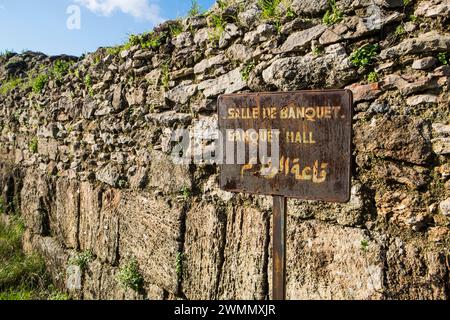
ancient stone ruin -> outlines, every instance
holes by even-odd
[[[295,0],[281,2],[272,15],[256,1],[222,1],[206,14],[163,23],[151,33],[133,37],[128,44],[114,48],[101,48],[80,58],[65,56],[49,57],[39,53],[5,54],[0,57],[0,182],[2,220],[19,213],[26,225],[24,250],[42,254],[57,285],[77,299],[271,299],[271,226],[272,198],[230,193],[219,190],[217,166],[205,164],[177,165],[171,161],[171,131],[178,128],[201,128],[204,133],[217,127],[216,98],[223,93],[341,88],[354,91],[354,144],[351,201],[343,205],[289,199],[287,299],[448,299],[450,292],[449,272],[450,178],[450,0],[403,1],[399,0]]]

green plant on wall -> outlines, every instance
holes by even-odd
[[[259,7],[260,7],[262,12],[261,13],[263,19],[269,19],[277,17],[279,14],[279,10],[278,6],[280,5],[281,1],[282,0],[260,0],[258,1]]]
[[[210,17],[210,23],[209,23],[212,30],[209,34],[210,41],[214,42],[218,42],[220,39],[225,30],[226,24],[226,22],[222,15],[218,14],[212,14]]]
[[[191,0],[191,6],[188,12],[188,16],[191,17],[193,17],[199,15],[201,12],[201,8],[197,0]]]
[[[165,62],[161,67],[161,82],[162,84],[164,89],[168,89],[169,87],[170,79],[170,75],[169,62]]]
[[[351,54],[350,59],[351,62],[354,66],[359,67],[364,67],[371,64],[373,60],[377,55],[378,49],[378,45],[376,44],[367,44],[362,47],[356,50]]]
[[[41,73],[35,78],[31,81],[31,86],[34,93],[39,94],[43,89],[46,85],[48,81],[48,75],[44,73]]]
[[[360,246],[360,247],[363,252],[367,252],[369,247],[369,241],[365,239],[361,241]]]
[[[18,78],[10,78],[10,79],[3,83],[0,87],[0,94],[2,95],[6,95],[10,93],[13,90],[20,87],[22,83],[22,79]]]
[[[241,76],[244,81],[248,81],[250,76],[250,74],[254,69],[256,66],[255,62],[253,61],[251,61],[244,66],[241,71]]]
[[[183,264],[184,254],[180,252],[178,252],[176,256],[176,263],[175,267],[176,269],[176,273],[180,279],[182,277],[182,273],[183,269],[182,264]]]
[[[176,22],[176,23],[170,25],[169,28],[171,37],[173,38],[177,36],[183,32],[183,27],[180,23]]]
[[[69,265],[74,265],[79,266],[81,270],[85,271],[87,269],[88,265],[94,258],[92,251],[88,250],[84,251],[76,254],[69,259]]]
[[[136,260],[135,259],[131,259],[120,268],[118,275],[118,280],[121,285],[127,288],[129,288],[135,291],[139,291],[142,289],[144,280],[141,274]]]
[[[370,72],[367,76],[367,81],[370,83],[374,83],[379,81],[379,76],[377,72],[375,71]]]
[[[191,198],[192,194],[192,192],[191,188],[187,187],[183,187],[180,191],[180,193],[184,199],[188,199]]]
[[[399,36],[400,36],[406,33],[404,26],[401,24],[397,26],[395,32],[396,35]]]
[[[38,152],[38,141],[37,137],[32,137],[34,138],[30,141],[29,146],[29,151],[34,154]]]
[[[54,64],[53,68],[51,73],[55,79],[60,80],[67,74],[70,68],[73,64],[73,62],[65,61],[61,60],[57,60]]]
[[[443,65],[447,65],[449,64],[449,60],[450,54],[449,54],[445,52],[440,52],[439,54],[438,52],[437,58],[439,62]]]
[[[327,25],[332,25],[337,23],[343,20],[343,12],[337,8],[336,1],[334,0],[328,0],[328,1],[330,8],[326,12],[322,20],[323,23]]]

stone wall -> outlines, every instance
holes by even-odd
[[[338,0],[334,12],[338,18],[327,24],[321,20],[330,6],[326,0],[283,1],[275,18],[263,18],[256,1],[235,1],[224,8],[217,5],[208,15],[167,22],[137,42],[115,49],[102,48],[81,58],[45,56],[37,53],[5,54],[0,57],[0,165],[1,207],[5,214],[20,213],[26,225],[25,249],[42,253],[56,282],[80,299],[266,299],[271,297],[271,197],[227,193],[218,189],[218,167],[211,165],[176,165],[171,162],[170,132],[177,128],[214,128],[216,124],[216,97],[223,93],[331,88],[350,88],[354,94],[354,159],[351,201],[343,204],[289,200],[287,289],[289,299],[445,299],[449,298],[450,152],[449,97],[450,67],[444,63],[450,58],[449,0],[413,1],[406,5],[400,0]],[[143,289],[136,292],[119,284],[118,275],[125,264],[134,258],[144,279]],[[373,60],[357,61],[354,54],[359,48],[375,49]],[[85,269],[69,261],[82,252],[93,253]],[[69,70],[55,70],[56,61],[73,61]]]

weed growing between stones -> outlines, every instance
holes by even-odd
[[[183,31],[183,27],[179,22],[172,24],[169,26],[170,32],[171,37],[175,37],[182,33]]]
[[[399,36],[400,36],[406,33],[405,29],[403,25],[404,24],[401,24],[397,26],[395,32],[396,35]]]
[[[439,62],[443,65],[447,65],[449,64],[449,60],[450,54],[445,52],[442,52],[438,54],[437,58]]]
[[[68,72],[73,63],[74,62],[70,61],[57,60],[54,64],[53,68],[51,72],[53,76],[56,80],[61,80]]]
[[[45,265],[43,259],[36,255],[29,256],[25,255],[21,248],[22,246],[22,238],[25,227],[23,223],[19,217],[13,216],[8,225],[0,221],[0,300],[67,300],[69,297],[65,294],[59,292],[51,282],[50,278],[45,269]]]
[[[29,146],[29,151],[34,154],[36,154],[38,151],[38,141],[37,137],[35,137],[30,141]]]
[[[334,0],[329,0],[328,2],[330,7],[332,7],[328,10],[327,10],[322,20],[324,24],[328,25],[332,25],[337,23],[343,20],[343,12],[337,8],[336,1]]]
[[[200,5],[199,5],[197,0],[191,0],[191,6],[188,12],[188,16],[190,17],[194,17],[200,14],[202,10],[201,9]]]
[[[118,280],[121,285],[127,288],[129,288],[137,292],[142,290],[143,284],[143,278],[139,270],[138,264],[135,259],[131,259],[131,260],[124,264],[120,269],[118,275]]]
[[[68,265],[74,265],[79,266],[82,271],[85,271],[87,268],[89,263],[94,259],[94,255],[93,254],[90,250],[88,250],[78,253],[70,258],[68,263],[70,264]]]
[[[363,252],[367,252],[368,250],[369,244],[368,240],[362,240],[361,243],[361,249]]]
[[[245,65],[241,71],[241,75],[243,80],[248,82],[250,74],[254,69],[256,66],[255,62],[253,60]]]
[[[274,18],[278,16],[278,7],[281,2],[281,0],[259,0],[258,4],[262,11],[262,18],[265,19],[269,19]]]
[[[217,14],[211,14],[210,17],[209,23],[213,30],[209,33],[209,37],[211,42],[218,42],[220,39],[225,30],[226,22],[224,18],[221,15]]]
[[[182,265],[184,257],[184,254],[180,252],[178,252],[176,256],[176,273],[179,279],[181,280],[182,275],[183,271]]]
[[[86,88],[88,91],[88,93],[91,97],[94,96],[93,86],[92,79],[92,78],[89,74],[85,76],[84,80],[84,84]]]
[[[378,82],[379,78],[379,76],[377,72],[375,71],[370,72],[367,76],[367,79],[368,83],[373,83]]]
[[[18,78],[10,78],[7,82],[3,83],[1,87],[0,88],[0,94],[4,96],[8,94],[13,90],[16,88],[20,87],[20,86],[22,83],[22,79]]]
[[[356,50],[351,54],[350,59],[351,62],[354,66],[359,67],[364,67],[371,64],[378,53],[378,44],[367,44],[362,47]]]
[[[45,73],[41,73],[35,78],[31,81],[31,86],[34,93],[38,94],[41,92],[48,82],[49,78],[47,74]]]
[[[180,191],[180,193],[184,199],[188,199],[192,197],[192,190],[188,187],[183,187]]]
[[[161,82],[165,90],[169,88],[170,76],[169,66],[169,62],[167,62],[163,64],[161,68]]]

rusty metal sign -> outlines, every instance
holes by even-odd
[[[335,202],[347,202],[350,196],[352,119],[352,95],[350,90],[313,90],[290,92],[237,94],[219,96],[218,103],[219,131],[226,141],[223,154],[231,154],[238,143],[243,143],[248,147],[245,152],[245,162],[223,160],[220,166],[220,185],[222,189],[233,192],[241,192]],[[268,150],[276,142],[279,146],[279,153],[276,158],[276,165],[253,161],[249,145],[256,141],[262,142],[267,140]]]

